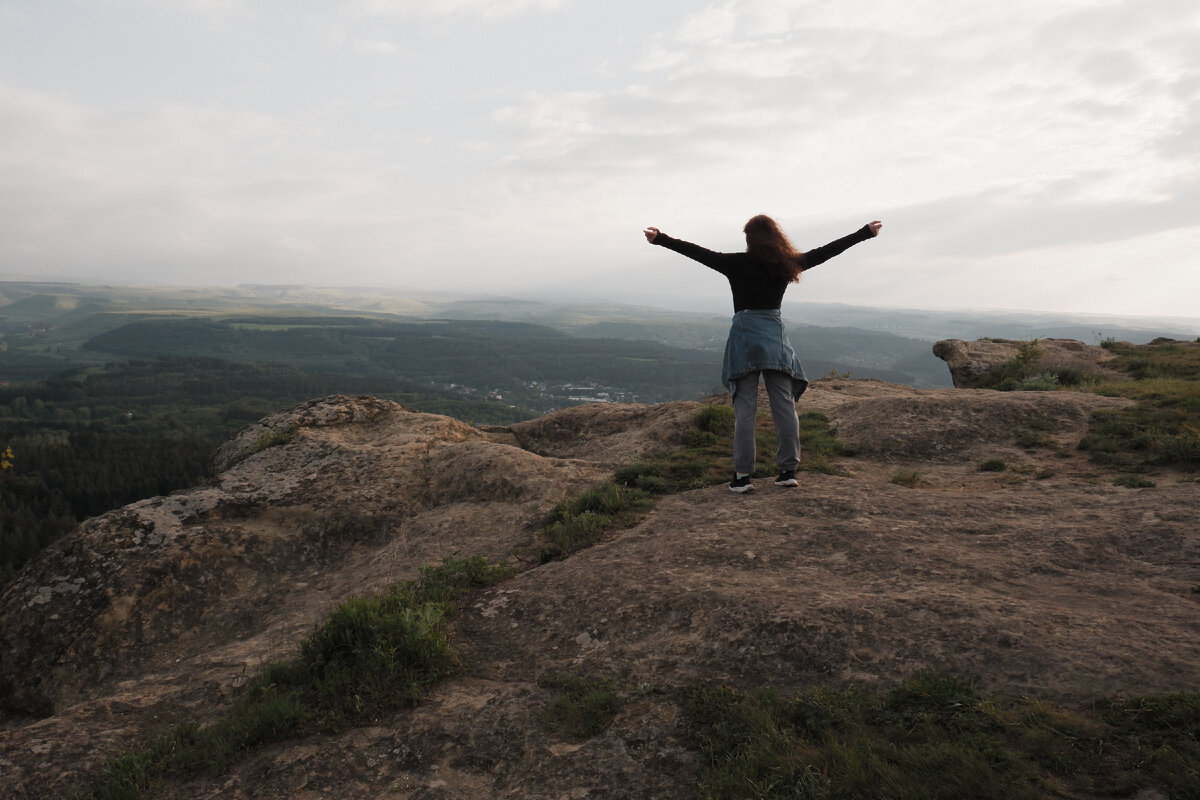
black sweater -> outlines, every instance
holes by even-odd
[[[779,309],[789,281],[773,273],[771,266],[756,259],[747,253],[718,253],[689,242],[670,237],[660,231],[651,243],[663,246],[699,262],[724,275],[729,281],[732,291],[735,312],[747,309]],[[800,254],[798,260],[802,271],[810,269],[832,258],[857,243],[873,238],[869,226],[865,225],[858,231],[822,246]]]

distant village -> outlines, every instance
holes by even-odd
[[[627,389],[591,382],[564,384],[555,384],[533,381],[523,382],[520,389],[482,389],[458,383],[444,383],[436,385],[444,391],[468,396],[481,397],[513,405],[528,401],[531,396],[561,404],[584,403],[640,403],[638,394]]]

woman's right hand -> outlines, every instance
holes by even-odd
[[[872,236],[878,236],[882,225],[880,221],[876,220],[868,223],[867,227],[870,229]]]
[[[647,241],[653,243],[655,239],[659,232],[658,228],[652,227],[646,227],[643,231]]]

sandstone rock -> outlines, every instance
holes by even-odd
[[[453,620],[451,635],[466,672],[438,686],[423,705],[332,735],[276,744],[252,754],[225,774],[179,786],[179,798],[423,797],[520,798],[691,796],[702,764],[682,738],[673,690],[695,683],[723,682],[740,688],[890,684],[921,668],[978,677],[989,691],[1083,704],[1112,693],[1193,690],[1200,682],[1200,622],[1195,591],[1200,545],[1195,523],[1200,484],[1164,473],[1154,490],[1118,489],[1075,449],[1092,410],[1128,402],[1083,394],[914,389],[876,381],[818,380],[803,397],[800,410],[820,410],[861,455],[837,462],[841,474],[802,473],[802,487],[786,491],[760,481],[760,491],[739,497],[718,486],[664,498],[641,523],[563,561],[536,566],[472,598]],[[0,674],[9,714],[0,721],[0,797],[52,797],[102,767],[106,755],[185,721],[203,723],[223,712],[261,662],[293,656],[296,644],[338,601],[377,590],[453,553],[504,559],[528,544],[549,507],[644,451],[672,445],[693,424],[699,403],[580,407],[501,430],[484,430],[370,398],[334,397],[303,404],[242,430],[217,455],[221,470],[207,485],[139,502],[89,521],[36,559],[0,597]],[[624,699],[620,715],[604,733],[583,743],[561,741],[538,722],[549,693],[536,685],[541,673],[563,670],[614,678]],[[1021,449],[1013,431],[1041,420],[1051,446]],[[920,489],[897,486],[889,480],[899,467],[921,473]],[[1003,473],[980,473],[979,460],[999,457],[1010,466]]]
[[[416,413],[374,397],[335,397],[312,401],[248,427],[221,448],[216,457],[219,474],[206,486],[143,501],[85,522],[76,532],[54,544],[9,586],[0,600],[0,704],[14,711],[38,714],[102,696],[121,680],[229,645],[230,637],[253,638],[277,629],[303,630],[346,590],[366,591],[415,574],[416,568],[464,548],[500,559],[529,538],[538,521],[563,494],[594,483],[605,471],[588,462],[547,458],[493,442],[473,427],[446,417]],[[380,547],[403,550],[409,558],[384,567],[369,563]],[[328,577],[347,568],[356,574],[334,589]]]
[[[607,405],[593,404],[571,407],[537,419],[512,425],[510,429],[520,447],[543,456],[581,458],[600,463],[616,465],[628,462],[635,454],[664,448],[675,442],[686,431],[695,429],[695,417],[700,408],[699,403],[677,402],[652,405]]]
[[[980,376],[1017,356],[1023,346],[1030,346],[1029,342],[999,339],[982,339],[970,342],[952,339],[937,342],[933,347],[933,354],[947,362],[955,387],[961,388],[977,388]],[[1035,340],[1040,355],[1036,362],[1034,373],[1067,368],[1099,377],[1120,379],[1127,377],[1113,366],[1115,355],[1104,348],[1088,345],[1076,340],[1047,338]]]

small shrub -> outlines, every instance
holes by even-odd
[[[265,431],[258,436],[253,444],[249,449],[248,455],[256,453],[269,448],[286,444],[292,440],[293,432],[289,429],[274,429]]]
[[[1007,469],[1008,465],[1003,459],[996,458],[985,460],[985,461],[978,465],[977,471],[986,472],[1001,472]]]
[[[1048,437],[1031,430],[1027,430],[1018,432],[1016,439],[1017,445],[1023,448],[1030,449],[1040,447],[1048,447],[1054,444]]]
[[[619,711],[621,702],[611,681],[603,679],[581,677],[570,673],[544,674],[536,681],[539,687],[556,691],[553,697],[547,704],[542,715],[542,722],[547,729],[570,740],[581,741],[591,738],[605,730]]]
[[[560,503],[550,512],[550,521],[562,521],[588,513],[609,516],[616,516],[649,505],[643,493],[627,489],[613,482],[608,482]]]
[[[605,533],[617,527],[610,517],[590,513],[584,513],[565,520],[555,521],[543,528],[542,537],[549,544],[549,548],[542,553],[539,560],[543,562],[569,554],[592,545],[599,541]]]
[[[891,483],[908,487],[915,487],[921,483],[921,478],[920,473],[914,470],[900,470],[892,474],[890,481]]]
[[[1037,339],[1018,343],[1017,352],[1012,358],[978,375],[971,383],[976,388],[984,388],[1008,391],[1020,388],[1055,388],[1058,382],[1048,375],[1043,381],[1044,385],[1025,387],[1022,383],[1037,376],[1037,366],[1043,354]]]
[[[641,462],[619,468],[614,472],[613,477],[614,482],[623,486],[634,486],[637,481],[646,476],[659,477],[661,466]]]
[[[731,406],[718,405],[710,405],[703,408],[699,413],[697,423],[700,431],[714,434],[718,436],[729,433],[734,429],[735,413]]]
[[[1005,389],[1027,391],[1052,391],[1060,388],[1060,384],[1056,376],[1050,372],[1043,372],[1032,376],[1009,382],[1004,387]]]
[[[828,459],[834,456],[854,456],[857,451],[851,446],[845,444],[837,439],[837,432],[825,415],[819,412],[810,411],[798,415],[799,429],[802,453],[806,453],[817,460]],[[805,469],[804,459],[802,458],[801,469]]]
[[[392,708],[414,705],[428,684],[452,671],[457,663],[444,633],[444,625],[448,611],[441,602],[414,606],[404,598],[390,595],[385,597],[354,598],[339,606],[324,625],[301,643],[301,656],[316,690],[317,701],[327,720],[336,724],[359,715],[366,709]]]
[[[703,448],[717,444],[718,439],[716,434],[710,431],[702,430],[686,432],[683,437],[683,443],[685,447],[694,448]]]
[[[653,475],[641,475],[632,486],[637,489],[652,494],[666,494],[671,492],[672,486],[665,478]]]
[[[542,530],[542,537],[551,547],[541,554],[542,561],[561,556],[594,544],[605,532],[632,524],[640,512],[650,507],[653,502],[647,491],[621,484],[614,480],[559,503],[549,514]]]
[[[1133,489],[1148,488],[1156,487],[1155,483],[1139,475],[1122,475],[1113,480],[1114,485]]]
[[[293,439],[293,432],[292,428],[268,429],[259,434],[254,441],[236,456],[236,461],[242,461],[258,453],[270,448],[287,444]]]
[[[1052,368],[1052,373],[1060,385],[1070,387],[1079,386],[1091,377],[1085,372],[1077,368],[1060,366]]]
[[[416,601],[422,603],[438,602],[447,603],[474,589],[483,588],[497,584],[516,573],[510,564],[489,562],[484,556],[477,555],[470,557],[446,557],[440,565],[426,565],[419,568],[419,579],[412,589]]]

